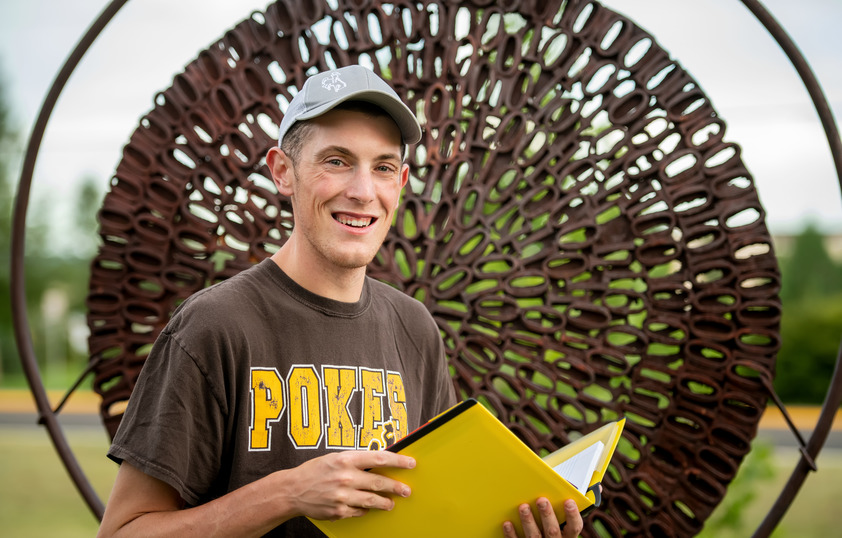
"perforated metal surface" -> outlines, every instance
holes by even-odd
[[[395,225],[369,272],[424,302],[443,331],[456,386],[463,396],[477,396],[536,451],[548,451],[621,415],[628,417],[626,432],[605,485],[605,503],[585,529],[603,528],[610,534],[694,535],[721,497],[747,451],[766,401],[761,377],[772,377],[780,314],[778,267],[752,179],[703,90],[649,35],[625,18],[592,2],[326,2],[279,2],[237,26],[178,75],[131,137],[99,216],[104,244],[93,265],[89,301],[92,357],[104,421],[112,435],[149,348],[176,305],[192,293],[270,255],[283,243],[292,227],[291,205],[276,193],[262,160],[293,91],[313,72],[353,63],[369,65],[390,81],[423,121],[424,139],[410,151],[411,176]]]

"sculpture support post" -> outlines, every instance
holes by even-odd
[[[56,413],[52,409],[43,384],[32,343],[26,308],[24,263],[26,220],[32,178],[36,159],[47,123],[60,94],[71,74],[85,53],[107,24],[128,0],[113,0],[102,12],[88,30],[68,57],[55,79],[43,103],[29,140],[15,201],[12,231],[11,256],[11,294],[15,336],[22,365],[39,413],[39,423],[45,426],[61,459],[77,488],[97,518],[101,518],[104,511],[104,506],[79,465],[66,439]]]
[[[842,342],[840,347],[830,385],[819,418],[807,445],[807,456],[802,455],[780,495],[754,534],[757,538],[769,536],[778,524],[796,496],[811,469],[810,458],[814,461],[818,455],[829,434],[834,417],[842,401]],[[742,0],[744,4],[764,26],[776,41],[787,56],[802,80],[812,100],[826,134],[836,170],[837,179],[842,192],[842,141],[831,110],[820,84],[803,55],[788,34],[758,0]]]

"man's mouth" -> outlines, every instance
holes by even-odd
[[[365,228],[371,225],[376,219],[369,217],[354,217],[349,215],[343,214],[334,214],[334,219],[341,223],[341,224],[355,228]]]

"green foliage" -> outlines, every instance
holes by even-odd
[[[68,378],[73,379],[83,370],[87,360],[87,353],[83,346],[72,344],[71,328],[84,326],[85,302],[88,286],[88,266],[96,248],[95,219],[95,208],[99,206],[98,191],[94,180],[88,177],[77,195],[75,220],[70,223],[53,223],[60,238],[70,238],[70,244],[64,248],[73,254],[69,255],[54,247],[59,241],[49,235],[50,212],[45,207],[61,201],[45,200],[41,203],[29,203],[25,240],[24,269],[26,311],[33,347],[42,373],[59,377],[51,388],[69,388]],[[24,386],[23,373],[16,345],[11,301],[11,255],[12,229],[17,183],[13,176],[11,158],[12,152],[5,151],[0,154],[0,383],[4,386]],[[4,86],[0,80],[0,148],[22,148],[18,136],[12,128],[4,95]]]
[[[12,321],[10,283],[10,258],[13,203],[13,196],[10,178],[10,164],[7,159],[9,154],[4,151],[0,155],[0,380],[6,361],[16,357]],[[6,104],[4,86],[0,80],[0,147],[8,147],[13,137],[10,129],[8,109]]]
[[[781,348],[778,354],[775,383],[776,390],[785,403],[819,404],[823,402],[833,370],[842,337],[842,267],[831,259],[824,244],[824,236],[811,224],[796,239],[790,255],[781,261],[782,279],[783,283],[781,294],[783,309],[781,325]]]
[[[72,238],[73,243],[70,255],[88,261],[95,255],[98,242],[97,234],[98,226],[96,218],[96,211],[102,204],[102,190],[96,177],[86,176],[82,180],[79,190],[76,196],[73,226],[75,234]]]
[[[842,268],[832,260],[825,246],[825,238],[813,224],[808,224],[796,239],[791,252],[786,258],[781,261],[782,281],[781,299],[785,305],[794,304],[801,304],[842,292]]]
[[[819,404],[823,402],[833,371],[842,335],[842,292],[823,297],[794,302],[784,306],[781,334],[782,342],[778,357],[775,387],[780,397],[788,403]]]

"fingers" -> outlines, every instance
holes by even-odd
[[[340,476],[340,484],[345,487],[347,498],[345,502],[349,505],[369,509],[391,510],[395,504],[390,496],[407,497],[412,493],[408,485],[375,472],[369,472],[373,469],[392,468],[412,469],[415,465],[415,459],[390,452],[376,451],[344,452],[337,456],[337,464],[342,470]]]
[[[564,508],[566,519],[566,524],[561,535],[565,538],[574,538],[579,536],[583,529],[584,525],[582,517],[575,502],[572,500],[567,500],[564,504]]]
[[[530,506],[527,504],[523,504],[518,507],[518,511],[522,526],[525,532],[525,537],[540,536],[540,534],[535,534],[538,530],[531,512]],[[505,538],[519,538],[514,525],[509,521],[505,521],[503,525],[503,533]]]
[[[402,497],[408,497],[411,493],[409,486],[398,481],[373,472],[367,472],[371,469],[387,468],[410,469],[414,468],[416,464],[414,458],[386,451],[358,451],[341,454],[339,458],[347,460],[341,463],[363,473],[349,475],[356,480],[348,485],[356,489],[369,492],[393,494]],[[381,508],[381,506],[366,506],[370,508]]]
[[[533,515],[530,505],[526,504],[521,504],[518,510],[525,538],[541,538],[541,532]]]
[[[365,469],[386,467],[408,469],[415,468],[416,462],[414,458],[407,456],[384,450],[378,451],[355,451],[343,453],[344,456],[347,456],[352,460],[351,464],[361,469]]]
[[[510,521],[506,521],[503,525],[503,533],[505,538],[518,538],[514,526]]]
[[[560,538],[562,535],[558,519],[550,502],[545,498],[538,498],[537,505],[541,521],[544,532],[543,536],[550,538]],[[568,500],[565,504],[565,511],[568,503],[572,503],[575,508],[575,502]]]
[[[378,494],[382,493],[396,495],[402,497],[409,497],[411,490],[407,485],[397,481],[372,472],[365,472],[366,476],[362,478],[363,482],[358,489]],[[365,506],[368,508],[379,508],[384,509],[379,506]],[[379,495],[375,495],[378,499],[383,497]]]
[[[297,483],[295,501],[300,508],[300,513],[319,519],[339,519],[363,515],[371,509],[390,510],[395,506],[395,497],[408,497],[411,493],[410,487],[399,481],[382,475],[373,470],[387,467],[405,469],[411,469],[416,465],[413,458],[389,452],[351,451],[331,454],[311,460],[297,468],[289,470],[288,475]]]
[[[566,519],[566,524],[563,532],[560,527],[558,518],[551,503],[547,499],[542,497],[536,501],[540,523],[536,519],[529,504],[523,504],[518,507],[519,516],[524,538],[536,538],[540,537],[555,538],[577,538],[583,529],[583,521],[575,501],[567,500],[564,504],[564,511]],[[505,538],[517,538],[518,534],[513,524],[508,521],[503,524],[503,534]]]

